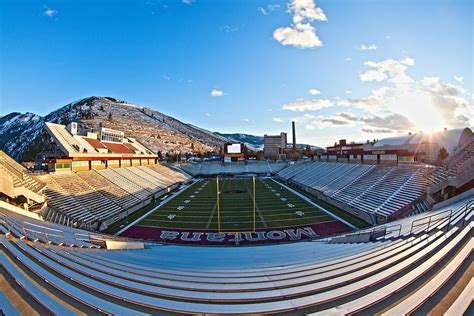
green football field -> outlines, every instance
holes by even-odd
[[[201,180],[191,185],[136,225],[143,226],[175,228],[205,229],[218,230],[220,221],[220,230],[228,232],[243,231],[251,231],[255,228],[267,228],[286,227],[334,221],[335,219],[270,179],[266,178],[255,178],[255,222],[254,217],[253,198],[254,192],[252,179],[219,178],[219,201],[217,197],[216,179]]]

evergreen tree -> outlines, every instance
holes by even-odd
[[[447,148],[443,147],[441,148],[440,149],[438,155],[438,159],[439,161],[443,161],[445,159],[449,156],[449,154],[446,149]]]

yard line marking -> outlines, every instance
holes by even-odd
[[[119,235],[131,227],[135,225],[144,219],[164,205],[171,200],[175,198],[189,187],[203,180],[193,180],[192,184],[187,185],[178,191],[176,194],[170,195],[170,197],[165,200],[164,200],[158,205],[137,219],[120,230],[113,235]]]
[[[353,229],[357,229],[355,226],[336,215],[327,210],[314,202],[311,199],[304,195],[298,192],[284,184],[277,181],[273,179],[271,179],[271,180],[280,185],[286,188],[286,189],[309,203],[314,206],[340,221]]]

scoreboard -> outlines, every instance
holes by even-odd
[[[245,149],[245,145],[241,143],[228,143],[224,144],[224,162],[234,162],[245,161],[245,153],[244,155]]]
[[[240,143],[226,143],[224,147],[224,153],[227,154],[242,154],[244,150],[243,150],[244,145]]]

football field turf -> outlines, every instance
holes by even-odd
[[[176,196],[137,224],[138,226],[190,229],[204,229],[217,230],[220,222],[220,230],[225,232],[250,231],[254,229],[271,228],[287,227],[336,221],[336,219],[291,192],[281,185],[268,178],[255,178],[255,222],[254,218],[253,197],[253,179],[219,178],[219,209],[217,197],[216,179],[207,179],[198,181],[182,191]]]

